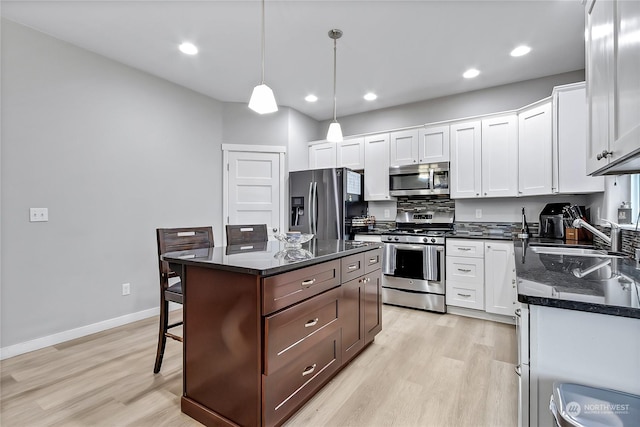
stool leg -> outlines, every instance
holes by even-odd
[[[166,342],[166,334],[168,326],[168,316],[169,306],[168,302],[163,297],[160,308],[159,332],[157,352],[154,369],[154,373],[158,373],[160,371],[165,348]]]

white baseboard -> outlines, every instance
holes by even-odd
[[[130,323],[140,320],[159,315],[159,307],[153,308],[129,314],[88,325],[43,337],[9,346],[0,348],[0,360],[2,360],[19,355],[78,338]],[[170,304],[170,311],[181,308],[179,304]]]
[[[511,316],[506,316],[492,313],[488,313],[484,311],[480,310],[470,309],[461,307],[446,305],[447,313],[452,314],[481,319],[488,320],[496,322],[510,324],[515,326],[515,317]]]

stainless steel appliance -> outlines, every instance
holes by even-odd
[[[440,162],[442,163],[423,164],[392,167],[389,170],[389,192],[391,196],[403,196],[432,195],[449,194],[449,162]]]
[[[313,233],[317,239],[348,239],[350,225],[346,219],[352,217],[365,215],[367,203],[363,201],[363,182],[361,174],[346,168],[331,168],[291,172],[289,176],[290,211],[289,230],[307,233]]]
[[[383,303],[445,313],[445,234],[453,228],[454,212],[400,212],[395,220],[398,228],[382,234],[382,240],[384,244],[383,255],[382,297]]]

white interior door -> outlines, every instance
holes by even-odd
[[[224,206],[225,224],[267,224],[270,240],[274,233],[280,232],[283,228],[283,218],[285,197],[284,190],[284,147],[249,146],[225,144],[223,158],[226,165],[224,184]]]

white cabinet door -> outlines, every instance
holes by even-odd
[[[429,163],[448,162],[450,159],[450,130],[448,125],[442,126],[431,126],[419,130],[418,139],[419,143],[418,148],[419,163]]]
[[[451,152],[450,177],[451,183],[450,196],[452,199],[461,198],[470,198],[479,197],[481,192],[481,125],[480,121],[473,121],[450,125],[450,144]]]
[[[508,316],[512,316],[516,307],[517,298],[514,247],[512,242],[487,241],[485,244],[485,255],[484,259],[485,265],[484,273],[485,295],[485,311]]]
[[[482,120],[482,197],[516,197],[518,185],[518,128],[517,115],[511,114],[506,116]]]
[[[336,168],[336,144],[331,142],[323,142],[325,143],[313,144],[308,147],[309,159],[309,169]]]
[[[519,195],[525,196],[530,195],[544,195],[552,193],[552,116],[551,101],[547,101],[528,108],[519,112],[518,117],[519,122],[518,129],[518,173]]]
[[[554,88],[553,99],[553,151],[554,155],[553,164],[553,192],[568,194],[599,192],[604,191],[604,176],[592,177],[587,175],[587,165],[585,159],[587,155],[587,109],[586,90],[584,82]]]
[[[587,26],[586,73],[588,93],[588,122],[587,171],[590,173],[605,166],[609,163],[609,158],[600,156],[603,151],[608,151],[609,141],[612,137],[609,114],[612,106],[613,82],[614,21],[614,2],[598,0],[594,2],[591,10],[587,9]]]
[[[345,139],[344,141],[337,143],[337,167],[345,167],[355,170],[364,169],[364,137],[360,137],[356,138]]]
[[[614,57],[614,115],[614,138],[610,144],[611,157],[610,161],[615,161],[636,150],[640,150],[640,1],[618,1],[616,3],[616,37]]]
[[[410,130],[390,132],[390,139],[389,166],[395,166],[410,165],[418,162],[418,129],[410,129]]]
[[[365,200],[369,201],[376,200],[389,200],[389,133],[366,136],[364,140],[365,146],[364,190],[365,196]]]

